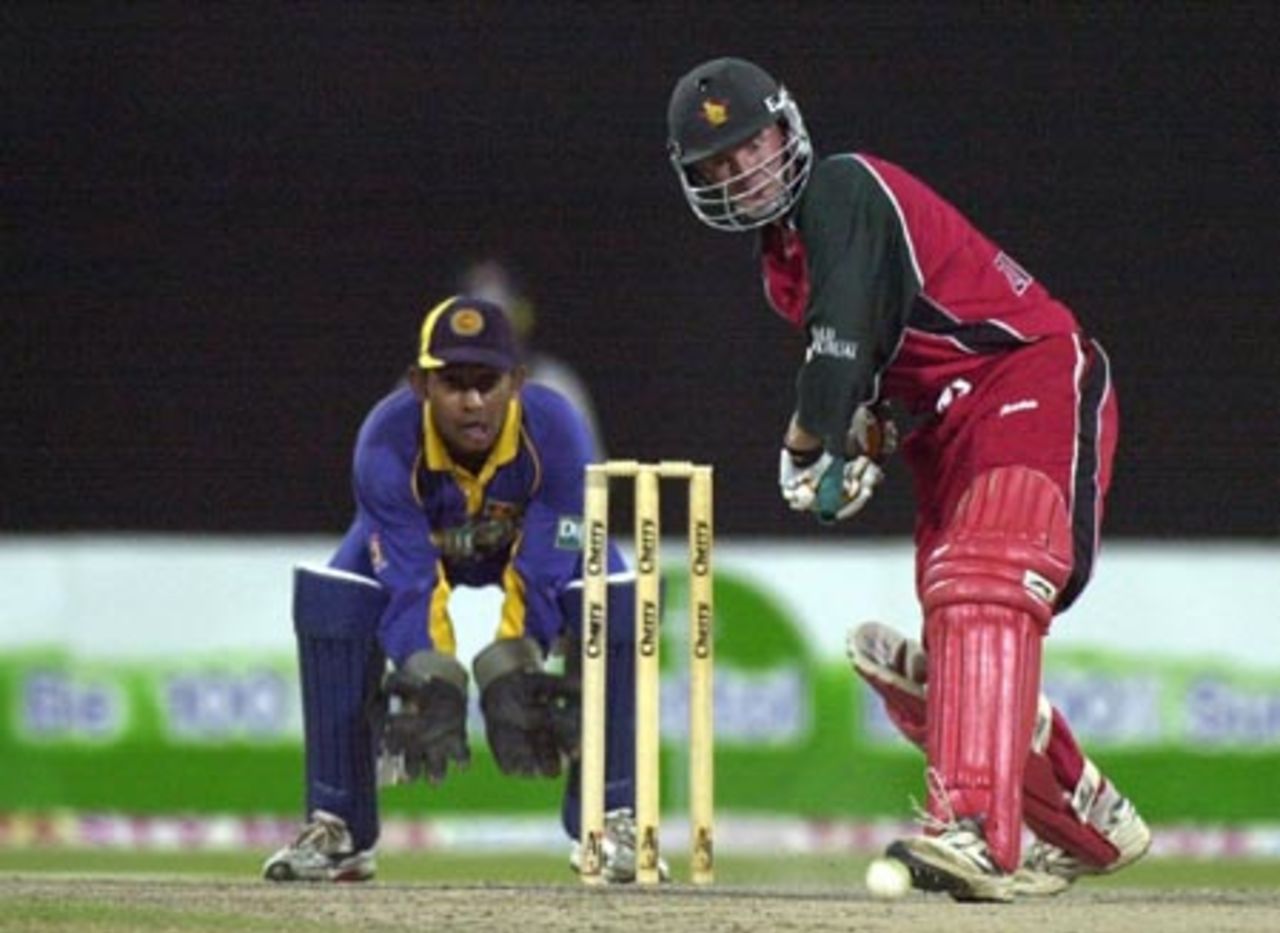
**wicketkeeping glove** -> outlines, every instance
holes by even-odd
[[[580,733],[580,687],[564,678],[543,671],[539,646],[528,638],[497,640],[477,655],[473,663],[489,745],[500,770],[506,774],[534,777],[556,777],[561,773],[563,756],[577,757]]]
[[[381,732],[381,756],[384,782],[405,783],[421,777],[436,785],[445,778],[449,762],[462,769],[470,760],[466,731],[468,674],[456,658],[433,651],[419,651],[410,655],[405,662],[386,676],[383,684],[386,706]]]

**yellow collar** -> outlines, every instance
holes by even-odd
[[[520,431],[522,411],[519,399],[513,397],[509,403],[507,412],[497,440],[478,475],[454,462],[443,440],[435,429],[431,418],[429,402],[423,405],[424,444],[427,470],[452,473],[466,496],[469,514],[474,514],[478,510],[483,499],[483,490],[498,468],[514,460],[519,453]]]

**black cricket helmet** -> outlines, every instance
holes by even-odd
[[[797,106],[783,86],[761,67],[740,58],[725,57],[708,61],[694,68],[678,81],[670,99],[667,118],[669,156],[691,209],[700,220],[717,229],[733,231],[753,229],[785,216],[797,203],[810,174],[812,158],[811,144]],[[722,181],[714,182],[701,176],[696,167],[706,158],[745,143],[772,123],[782,126],[785,142],[777,155],[764,164]],[[765,205],[748,206],[759,190],[778,185],[780,194]]]

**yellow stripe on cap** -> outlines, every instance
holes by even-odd
[[[444,361],[433,356],[430,352],[431,337],[440,318],[459,296],[455,295],[447,298],[431,309],[424,318],[420,333],[420,350],[418,360],[418,366],[423,369],[436,369],[441,368],[445,365]]]

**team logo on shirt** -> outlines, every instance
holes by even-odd
[[[717,128],[726,123],[729,118],[729,109],[726,101],[709,98],[702,103],[701,114],[704,120],[713,128]]]

